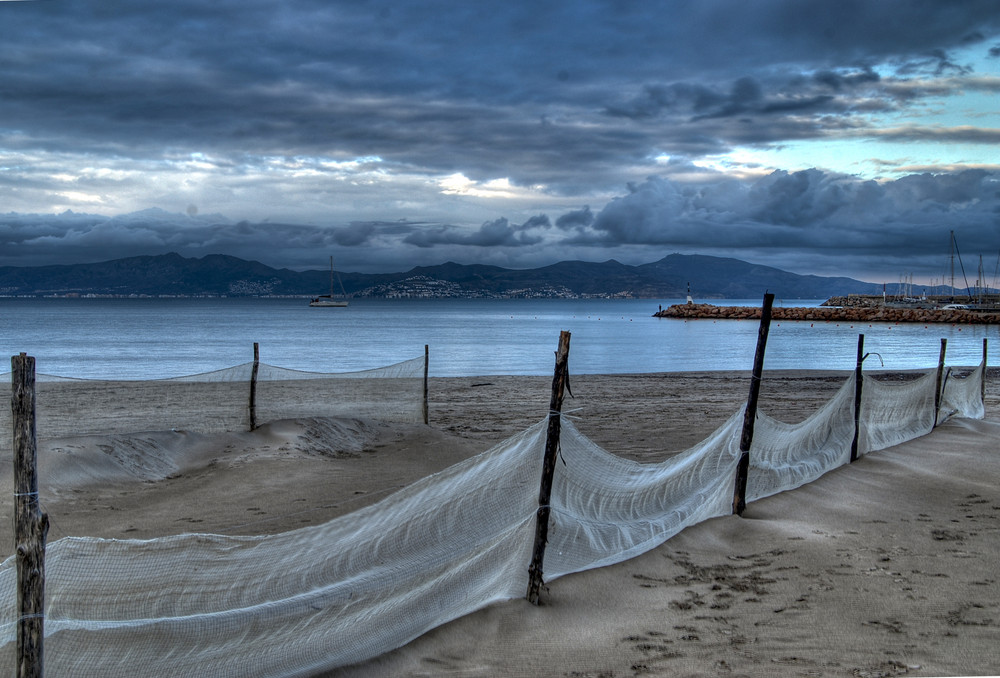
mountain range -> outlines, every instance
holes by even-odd
[[[450,262],[434,266],[417,267],[405,272],[379,274],[337,273],[347,295],[351,297],[593,297],[684,298],[689,287],[695,298],[757,298],[769,290],[779,298],[822,298],[836,295],[880,293],[882,286],[849,278],[801,275],[732,258],[673,254],[654,262],[640,265],[628,265],[612,260],[599,263],[566,261],[535,269],[520,270],[484,265],[464,265]],[[23,267],[0,267],[0,296],[305,296],[328,293],[330,284],[330,270],[296,271],[272,268],[259,262],[223,255],[188,258],[175,254],[133,257],[96,263]]]

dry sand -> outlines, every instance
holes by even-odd
[[[987,390],[987,421],[951,421],[921,440],[873,454],[810,485],[750,504],[744,516],[711,520],[688,529],[661,546],[626,563],[561,578],[549,584],[539,608],[517,599],[470,614],[365,664],[332,672],[329,676],[630,676],[634,675],[861,676],[947,676],[1000,674],[1000,406],[1000,385],[993,374]],[[272,423],[255,432],[218,435],[166,432],[59,439],[40,446],[41,499],[52,523],[49,540],[72,535],[141,538],[185,532],[264,535],[318,523],[373,502],[415,480],[476,453],[546,416],[550,378],[501,376],[431,380],[430,426],[389,424],[347,419],[303,419]],[[745,372],[574,376],[564,410],[574,410],[580,430],[610,451],[643,462],[659,461],[701,440],[742,404],[750,382]],[[842,374],[773,372],[764,376],[761,407],[788,423],[802,420],[841,385]],[[11,545],[10,521],[1,521],[0,540]],[[1,491],[10,486],[9,473],[3,473]]]

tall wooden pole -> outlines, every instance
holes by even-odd
[[[864,351],[864,334],[859,334],[858,341],[857,356],[855,372],[854,424],[854,429],[850,457],[850,462],[856,461],[859,454],[860,420],[861,408],[863,392],[863,379],[862,366],[865,358]]]
[[[937,426],[941,400],[942,396],[942,390],[946,355],[947,339],[942,337],[939,355],[939,360],[936,375],[936,384],[934,410],[935,414],[934,426]]]
[[[745,500],[749,469],[749,452],[752,441],[758,402],[764,357],[771,318],[774,295],[770,293],[765,293],[763,303],[757,344],[747,404],[745,411],[740,444],[741,457],[738,463],[733,501],[733,513],[742,516],[746,506]]]
[[[539,594],[542,583],[544,554],[547,540],[552,484],[558,450],[561,427],[561,410],[564,393],[568,378],[568,359],[571,333],[562,330],[560,336],[552,385],[547,434],[536,518],[535,538],[532,559],[528,569],[529,579],[526,599],[533,604],[539,605]]]
[[[424,356],[425,360],[424,366],[423,385],[423,397],[422,408],[423,422],[426,426],[429,422],[428,389],[429,359],[429,345],[425,345],[425,352]]]
[[[983,337],[983,346],[982,361],[983,367],[981,379],[981,398],[985,408],[986,380],[987,358],[987,338]]]
[[[44,604],[44,560],[49,518],[39,508],[36,451],[35,392],[35,358],[22,353],[11,358],[12,395],[11,404],[12,409],[15,495],[15,546],[17,561],[17,602],[18,606],[16,672],[17,678],[40,678],[43,674]]]
[[[250,386],[249,408],[250,424],[250,430],[253,431],[258,427],[257,423],[256,400],[257,383],[259,367],[259,342],[253,342],[253,361]]]

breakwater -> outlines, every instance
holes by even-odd
[[[1000,324],[1000,312],[979,312],[962,309],[931,309],[880,307],[822,307],[772,307],[772,318],[778,320],[840,322],[933,323],[966,324]],[[761,307],[716,306],[709,304],[677,304],[658,311],[653,317],[696,319],[760,319]]]

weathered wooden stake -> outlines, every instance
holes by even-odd
[[[253,352],[254,356],[250,384],[249,410],[250,424],[250,431],[257,429],[256,397],[258,373],[259,369],[259,343],[254,341],[253,348]]]
[[[39,508],[36,451],[35,392],[35,358],[22,353],[11,358],[14,485],[15,499],[15,548],[17,559],[17,604],[18,608],[16,660],[16,678],[40,678],[43,674],[44,602],[44,560],[49,518]]]
[[[558,450],[561,427],[561,410],[564,393],[568,378],[568,360],[570,340],[570,332],[562,331],[560,335],[552,386],[547,434],[536,518],[535,538],[532,559],[528,569],[529,579],[526,600],[538,606],[540,589],[543,582],[543,562],[549,524],[551,491]]]
[[[428,389],[429,359],[429,345],[425,345],[425,359],[423,381],[423,399],[422,408],[423,422],[426,426],[429,422]]]
[[[939,355],[939,361],[936,374],[936,380],[935,401],[934,405],[935,417],[934,426],[938,426],[938,419],[940,411],[940,406],[942,395],[942,390],[944,374],[946,355],[947,339],[942,337]]]
[[[863,389],[863,379],[862,366],[865,358],[864,353],[864,335],[859,333],[855,374],[854,424],[854,429],[850,457],[850,462],[856,461],[859,453],[860,418]]]
[[[987,358],[987,338],[983,337],[983,347],[982,360],[983,368],[981,380],[981,398],[985,408],[986,380]]]
[[[746,506],[745,500],[749,469],[749,452],[752,441],[757,408],[764,357],[770,322],[774,295],[770,293],[765,293],[763,303],[757,344],[747,404],[745,412],[740,445],[741,456],[738,463],[733,501],[733,513],[742,516]]]

